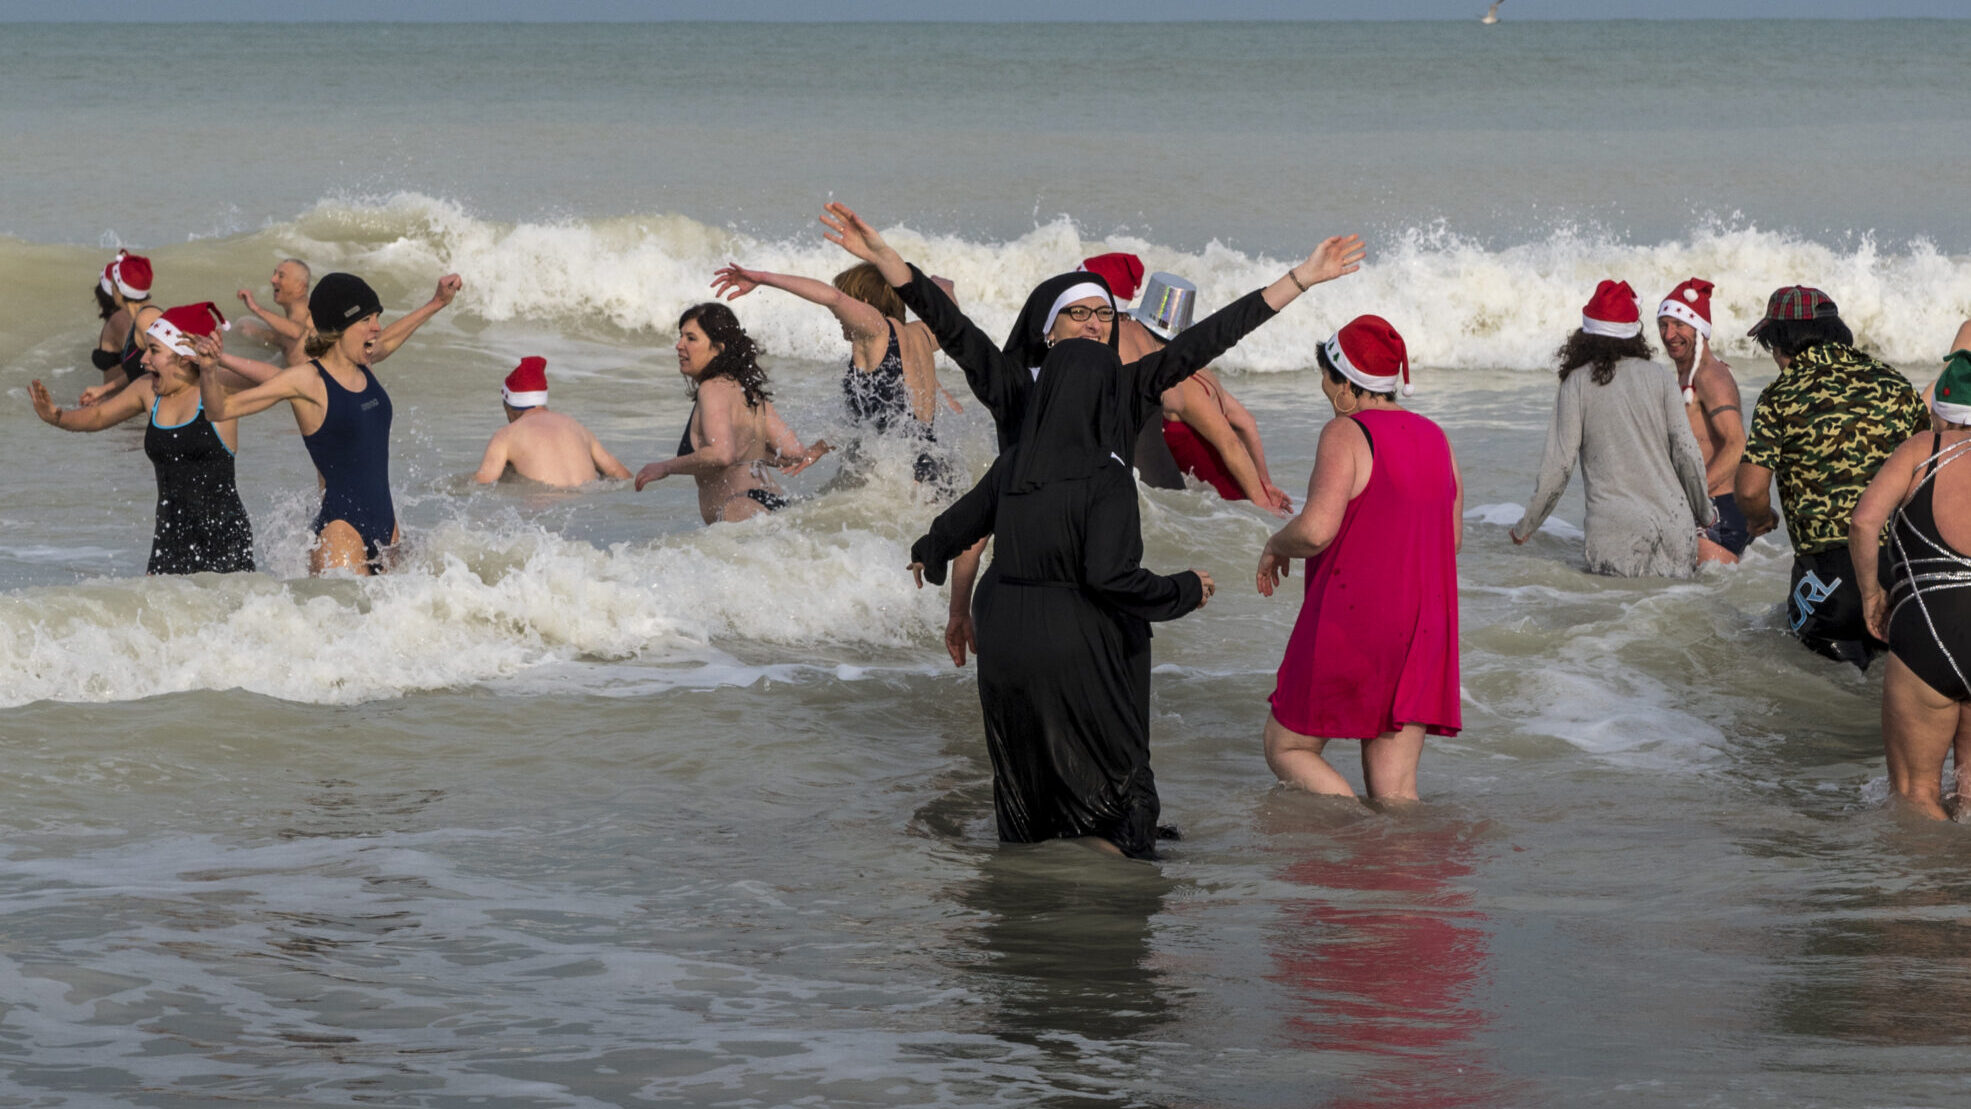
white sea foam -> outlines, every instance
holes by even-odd
[[[1596,229],[1563,224],[1532,243],[1498,249],[1440,224],[1377,237],[1361,273],[1318,290],[1302,305],[1251,336],[1223,360],[1229,368],[1262,371],[1305,369],[1316,342],[1357,313],[1383,314],[1406,335],[1414,361],[1426,368],[1542,368],[1578,321],[1580,306],[1602,277],[1624,278],[1638,291],[1646,318],[1664,292],[1693,273],[1715,281],[1716,344],[1725,357],[1748,357],[1754,349],[1744,335],[1775,287],[1802,282],[1828,290],[1863,344],[1919,374],[1943,352],[1958,323],[1971,313],[1971,258],[1947,256],[1924,240],[1889,245],[1863,233],[1832,246],[1732,219],[1707,221],[1673,242],[1633,243]],[[454,269],[469,276],[463,306],[484,318],[592,321],[627,330],[669,331],[683,306],[709,298],[712,271],[728,262],[825,278],[854,261],[816,234],[773,241],[667,214],[517,225],[480,219],[455,202],[406,193],[372,201],[327,200],[273,234],[321,265],[344,266],[420,288],[435,273]],[[1093,237],[1062,217],[1004,243],[886,228],[886,235],[905,257],[956,281],[963,306],[990,335],[1003,335],[1032,284],[1097,252],[1126,249],[1140,255],[1148,269],[1178,272],[1198,283],[1203,308],[1217,307],[1275,278],[1299,254],[1253,255],[1215,245],[1190,253],[1129,236]],[[739,302],[749,328],[771,351],[811,359],[836,359],[842,342],[831,318],[813,311],[785,310],[787,297],[769,289]]]
[[[42,700],[117,701],[179,691],[236,688],[302,703],[348,703],[514,677],[544,666],[598,660],[648,663],[643,684],[669,687],[752,680],[709,645],[713,639],[887,650],[931,642],[942,627],[942,597],[911,588],[903,540],[857,528],[820,529],[797,509],[769,518],[604,550],[521,525],[490,531],[455,522],[424,532],[405,567],[396,573],[368,580],[279,581],[264,575],[113,580],[0,595],[0,705]],[[837,674],[833,665],[811,671],[819,678]]]

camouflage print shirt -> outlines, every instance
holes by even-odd
[[[1883,461],[1903,441],[1929,427],[1928,414],[1916,390],[1898,371],[1847,346],[1824,342],[1801,352],[1761,394],[1754,410],[1743,460],[1775,472],[1781,508],[1797,554],[1812,554],[1844,545],[1855,504]]]

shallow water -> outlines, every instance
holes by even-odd
[[[1222,188],[1187,176],[1158,205],[1066,154],[1045,165],[997,159],[1073,90],[1044,63],[1025,84],[945,64],[931,115],[975,126],[920,134],[935,188],[834,161],[812,127],[858,93],[788,41],[851,31],[596,29],[294,31],[365,78],[298,91],[249,82],[275,68],[265,28],[193,45],[239,61],[170,87],[185,108],[243,105],[186,141],[236,155],[165,173],[137,202],[93,179],[58,190],[71,136],[111,126],[76,74],[103,47],[75,29],[6,29],[0,117],[16,121],[23,167],[0,185],[0,294],[20,309],[0,321],[0,752],[0,1101],[22,1104],[753,1105],[1931,1105],[1964,1099],[1967,865],[1958,828],[1913,825],[1884,807],[1878,683],[1799,650],[1776,617],[1789,560],[1777,537],[1690,581],[1615,581],[1581,573],[1579,483],[1541,534],[1517,548],[1505,536],[1531,489],[1554,383],[1546,364],[1596,277],[1626,275],[1648,300],[1693,271],[1717,278],[1720,344],[1751,396],[1774,372],[1737,338],[1771,286],[1811,279],[1834,291],[1865,342],[1920,377],[1971,303],[1949,156],[1965,119],[1925,58],[1962,53],[1954,24],[1855,24],[1833,127],[1901,157],[1901,177],[1848,164],[1827,195],[1757,175],[1793,133],[1743,125],[1694,136],[1738,218],[1672,179],[1637,174],[1637,142],[1575,143],[1554,104],[1596,80],[1568,36],[1616,36],[1636,101],[1695,64],[1719,95],[1770,103],[1770,66],[1813,56],[1801,25],[1728,49],[1750,69],[1699,65],[1723,44],[1598,26],[1527,29],[1514,64],[1489,63],[1503,125],[1470,133],[1427,85],[1456,79],[1450,29],[1295,28],[1168,124],[1187,136],[1253,106],[1274,65],[1307,72],[1296,42],[1369,44],[1392,60],[1334,93],[1334,122],[1273,120],[1224,138]],[[1412,339],[1421,411],[1446,427],[1468,480],[1461,582],[1466,730],[1427,749],[1421,808],[1388,814],[1276,790],[1260,755],[1259,727],[1299,590],[1265,601],[1244,586],[1274,520],[1196,489],[1142,495],[1148,565],[1207,568],[1223,586],[1207,610],[1158,631],[1152,739],[1166,817],[1185,832],[1157,865],[1119,863],[1073,845],[998,846],[972,675],[942,658],[943,596],[910,589],[905,552],[937,507],[907,479],[914,448],[869,443],[866,481],[841,480],[839,455],[789,482],[803,500],[772,519],[701,529],[690,486],[473,489],[468,477],[499,418],[497,381],[524,353],[548,356],[554,406],[585,421],[633,468],[667,453],[687,412],[667,329],[726,259],[825,275],[843,261],[806,226],[828,189],[852,190],[911,256],[948,275],[988,330],[1003,329],[1034,280],[1108,248],[1196,277],[1207,309],[1269,279],[1316,234],[1366,227],[1371,265],[1297,304],[1226,359],[1228,384],[1260,418],[1275,479],[1299,496],[1326,411],[1307,371],[1310,346],[1355,312],[1381,311]],[[467,291],[379,371],[397,406],[391,473],[411,547],[402,573],[371,581],[303,578],[314,475],[284,413],[242,423],[240,478],[263,573],[145,581],[153,486],[137,428],[64,436],[32,419],[24,385],[42,377],[64,401],[93,378],[85,287],[113,229],[158,258],[161,300],[225,300],[290,253],[370,276],[394,316],[455,268]],[[823,313],[759,292],[738,307],[769,353],[780,407],[801,435],[843,441],[837,330]],[[620,53],[689,41],[700,68],[771,56],[772,80],[728,97],[671,70],[627,90],[608,81]],[[1356,193],[1334,187],[1336,134],[1368,128],[1438,159],[1428,173]],[[741,189],[723,151],[671,163],[654,135],[718,124],[772,157]],[[1254,39],[1116,32],[1153,75]],[[242,127],[319,125],[340,169],[299,171]],[[969,475],[989,462],[990,429],[973,403],[938,436]],[[1108,73],[1088,111],[1132,119],[1141,77]],[[1261,201],[1289,158],[1316,167],[1301,207]],[[977,34],[986,59],[1030,45],[1009,33],[912,27],[885,42]],[[512,88],[504,100],[435,93],[399,63],[408,50],[453,89]],[[420,97],[429,110],[370,143],[371,116]],[[1525,181],[1524,205],[1485,196],[1501,164]],[[557,43],[521,81],[502,58]],[[533,106],[517,132],[489,120],[519,100]],[[1517,151],[1575,168],[1529,176]],[[487,151],[547,150],[514,166]]]

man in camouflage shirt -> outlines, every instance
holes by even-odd
[[[1928,414],[1919,395],[1897,370],[1858,351],[1832,300],[1819,290],[1796,285],[1773,292],[1763,318],[1748,333],[1771,353],[1782,372],[1760,395],[1735,483],[1734,495],[1754,537],[1775,528],[1769,488],[1777,476],[1780,502],[1796,555],[1786,609],[1791,630],[1807,646],[1828,657],[1865,667],[1884,646],[1868,634],[1846,541],[1855,504],[1885,458],[1906,439],[1929,427]]]

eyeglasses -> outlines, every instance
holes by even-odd
[[[1116,315],[1115,310],[1111,307],[1105,306],[1092,308],[1085,306],[1071,306],[1061,309],[1059,314],[1067,317],[1077,323],[1085,322],[1092,316],[1103,322],[1112,322]]]

